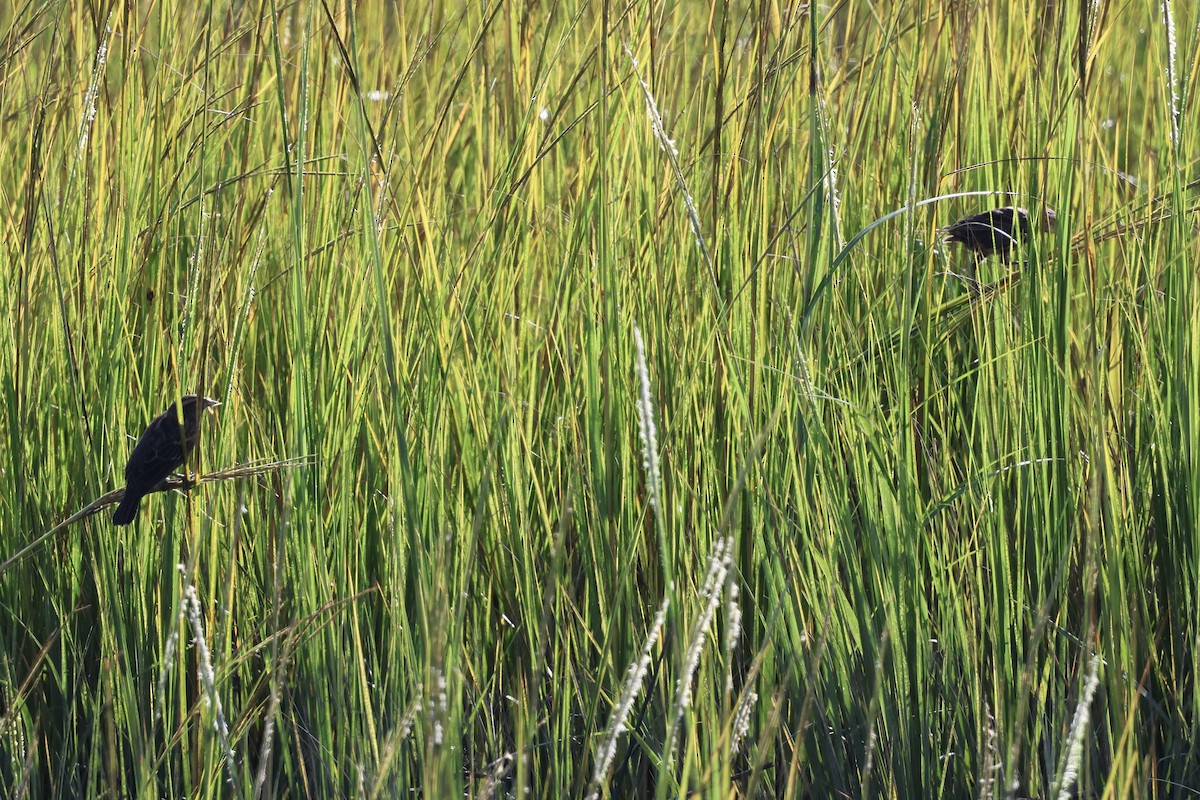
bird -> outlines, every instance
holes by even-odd
[[[1028,242],[1031,235],[1030,215],[1026,208],[1008,206],[994,209],[960,219],[943,229],[947,242],[960,243],[973,253],[976,261],[980,261],[995,253],[999,254],[1001,261],[1007,263],[1011,257],[1014,243],[1019,239],[1023,242]],[[1043,230],[1052,232],[1056,224],[1056,212],[1046,205],[1041,214],[1041,226]]]
[[[123,498],[113,515],[112,520],[115,525],[123,526],[131,523],[137,511],[141,498],[150,492],[184,463],[198,442],[201,416],[206,408],[220,406],[220,402],[211,398],[192,394],[182,397],[178,407],[173,404],[164,412],[151,421],[138,440],[127,462],[125,469],[126,486]],[[178,412],[182,407],[184,423],[181,430]]]

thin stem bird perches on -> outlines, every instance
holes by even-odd
[[[179,475],[170,476],[152,489],[147,494],[177,490],[189,491],[202,484],[251,477],[315,464],[320,459],[312,454],[274,462],[255,464],[251,462],[234,467],[205,474],[191,480]],[[124,498],[125,488],[110,491],[96,499],[63,521],[57,524],[0,564],[0,576],[51,540],[64,535],[72,524],[97,514],[109,506],[119,503]]]

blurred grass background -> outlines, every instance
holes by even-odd
[[[32,1],[0,9],[0,238],[0,559],[0,793],[7,797],[619,797],[1186,797],[1200,792],[1200,432],[1200,300],[1197,293],[1197,8],[1187,3],[591,3],[96,3]],[[207,421],[197,469],[315,461],[148,498],[130,529],[93,515],[15,561],[9,558],[122,480],[134,437],[179,394],[198,390],[225,402]],[[937,227],[993,205],[1054,206],[1058,232],[1030,243],[1018,274],[993,261],[980,265],[981,295],[961,280],[970,258],[939,243]]]

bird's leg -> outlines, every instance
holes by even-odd
[[[982,289],[978,279],[978,268],[980,263],[987,258],[975,252],[972,259],[970,268],[964,276],[967,287],[970,294],[977,298],[980,296]]]
[[[182,473],[173,473],[172,478],[179,481],[179,485],[175,487],[183,491],[189,491],[199,484],[198,475],[193,476],[186,467]]]

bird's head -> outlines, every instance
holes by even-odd
[[[221,402],[209,397],[200,395],[190,394],[182,397],[180,403],[184,415],[184,419],[188,420],[190,425],[192,420],[197,420],[204,410],[208,408],[220,406]],[[176,406],[172,406],[172,411],[175,411]]]
[[[1042,217],[1041,221],[1043,230],[1051,233],[1055,231],[1057,219],[1056,212],[1046,204],[1042,209]]]
[[[201,411],[210,407],[216,407],[221,405],[221,402],[209,397],[192,394],[181,397],[181,406],[187,411],[193,408],[197,408]]]

